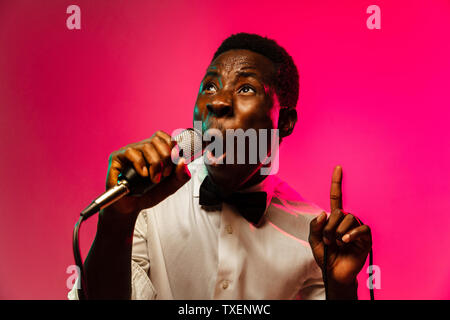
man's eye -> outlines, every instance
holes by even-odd
[[[212,83],[211,82],[204,85],[206,86],[203,87],[203,91],[212,92],[216,92],[216,86]]]
[[[245,85],[241,87],[238,91],[238,93],[248,94],[251,93],[256,93],[256,90],[250,86],[249,85]]]

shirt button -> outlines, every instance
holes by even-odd
[[[223,289],[227,289],[229,285],[229,283],[226,279],[224,282],[223,280],[222,287]]]
[[[232,226],[231,225],[227,225],[226,228],[226,230],[228,234],[232,234],[233,232]]]

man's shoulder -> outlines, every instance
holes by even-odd
[[[309,245],[308,240],[310,229],[310,224],[313,219],[323,211],[319,206],[312,202],[305,199],[292,187],[285,181],[276,176],[271,178],[275,183],[274,191],[268,212],[266,217],[271,226],[285,235],[290,235],[285,239],[292,239],[301,243],[303,247],[308,248]]]
[[[272,205],[276,207],[280,210],[297,217],[304,217],[311,221],[315,216],[320,214],[324,210],[317,205],[313,202],[306,199],[296,190],[287,182],[275,175],[272,179],[273,179],[275,185],[273,195],[272,201]]]

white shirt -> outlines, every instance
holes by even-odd
[[[206,169],[201,158],[189,164],[192,179],[175,193],[154,207],[141,211],[135,225],[132,255],[132,299],[252,299],[256,300],[271,299],[325,299],[325,294],[321,271],[314,259],[308,240],[310,221],[322,211],[319,207],[306,201],[296,192],[276,176],[270,175],[261,183],[243,191],[265,191],[268,195],[267,207],[260,227],[255,227],[244,218],[230,205],[223,203],[221,208],[209,212],[199,204],[199,188],[207,173]],[[78,299],[75,285],[68,295],[69,299]]]

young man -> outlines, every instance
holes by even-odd
[[[171,160],[171,149],[175,145],[168,134],[158,131],[149,139],[127,146],[111,154],[107,179],[107,189],[117,184],[118,174],[131,163],[139,174],[158,185],[142,197],[125,197],[100,213],[96,237],[85,263],[87,286],[86,290],[88,299],[321,299],[325,297],[322,270],[325,243],[328,247],[327,279],[329,299],[357,299],[357,275],[363,266],[371,245],[370,228],[360,225],[355,217],[342,211],[341,179],[343,170],[338,166],[333,173],[331,192],[331,213],[329,217],[319,208],[303,199],[285,183],[275,176],[261,174],[263,161],[239,163],[235,161],[218,161],[228,157],[208,154],[209,163],[204,164],[201,157],[188,166],[181,159],[175,166]],[[194,121],[201,121],[203,132],[214,129],[226,136],[226,129],[259,130],[278,129],[280,141],[291,134],[297,120],[296,106],[299,88],[297,69],[291,57],[274,41],[257,35],[241,33],[227,38],[216,52],[201,84],[194,111]],[[75,289],[69,293],[69,298],[77,298]],[[277,152],[268,148],[268,154]]]

